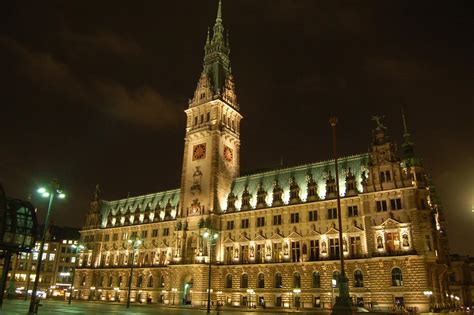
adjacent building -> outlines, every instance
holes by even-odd
[[[242,176],[240,172],[240,123],[243,116],[237,99],[231,67],[229,38],[224,31],[220,2],[212,34],[208,33],[205,45],[203,69],[186,113],[187,117],[181,183],[177,189],[111,201],[102,200],[97,189],[81,232],[81,241],[88,247],[81,255],[75,283],[75,298],[94,300],[126,301],[130,275],[132,275],[130,301],[172,304],[206,305],[209,277],[211,273],[211,303],[240,307],[258,306],[277,307],[330,308],[338,293],[339,255],[344,254],[351,295],[355,304],[371,308],[416,307],[421,311],[447,302],[448,250],[446,228],[442,209],[421,159],[415,154],[413,141],[403,118],[404,130],[400,153],[380,117],[376,117],[369,152],[363,152],[367,140],[360,141],[361,153],[339,159],[339,192],[336,187],[334,160],[329,160],[292,167],[284,167]],[[336,195],[341,195],[343,245],[339,244]]]
[[[43,297],[63,297],[67,295],[72,282],[72,275],[77,257],[76,247],[79,239],[78,228],[61,228],[56,226],[52,226],[48,235],[48,239],[44,244],[38,289],[42,293],[38,294]],[[38,260],[38,254],[40,247],[40,241],[37,241],[33,250],[29,253],[21,253],[15,256],[12,263],[12,269],[9,276],[10,279],[9,284],[10,291],[15,290],[17,294],[25,295],[26,292],[31,293],[35,279],[35,272]]]

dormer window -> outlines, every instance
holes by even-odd
[[[200,94],[200,98],[201,100],[205,98],[205,96],[206,96],[204,92]]]

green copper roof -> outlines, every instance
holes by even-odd
[[[224,27],[222,21],[222,4],[219,0],[217,15],[213,29],[212,41],[209,33],[206,41],[203,72],[205,74],[210,78],[214,94],[219,94],[221,91],[226,79],[230,76],[231,72],[230,61],[229,54],[230,56],[230,49],[228,39],[224,41]]]
[[[257,192],[260,182],[267,193],[266,198],[266,203],[271,206],[273,195],[273,183],[277,180],[279,185],[283,190],[283,194],[282,199],[284,204],[288,204],[290,195],[290,178],[294,178],[299,187],[299,197],[304,203],[307,195],[307,175],[311,174],[318,187],[318,194],[321,199],[324,199],[326,192],[326,180],[329,173],[335,178],[335,173],[334,160],[328,160],[294,167],[281,169],[240,177],[235,180],[233,184],[232,191],[237,198],[235,205],[236,209],[240,209],[242,200],[242,194],[246,186],[248,191],[252,196],[250,203],[254,209],[257,201]],[[345,192],[345,175],[350,169],[355,178],[358,191],[362,191],[361,179],[362,181],[362,171],[368,176],[368,170],[366,166],[368,162],[368,154],[360,154],[339,159],[339,183],[342,196]]]
[[[161,209],[164,209],[169,202],[172,207],[171,216],[175,219],[177,212],[177,207],[179,203],[180,193],[180,189],[176,189],[172,190],[145,195],[127,198],[125,199],[110,201],[103,201],[101,209],[102,221],[102,227],[105,227],[107,222],[107,218],[109,214],[123,214],[128,211],[132,214],[139,212],[144,212],[147,207],[152,211],[154,211],[158,204]],[[162,210],[161,217],[164,217],[164,210]]]

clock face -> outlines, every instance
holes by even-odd
[[[233,159],[233,153],[232,149],[226,146],[224,148],[224,157],[226,161],[231,162]]]
[[[206,149],[206,145],[204,144],[198,144],[193,147],[193,160],[197,160],[205,158]]]

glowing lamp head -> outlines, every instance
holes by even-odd
[[[216,232],[213,236],[214,239],[217,239],[218,238],[218,234]]]
[[[49,193],[45,191],[45,192],[42,193],[42,197],[45,197],[46,198],[50,196],[50,194]]]
[[[58,194],[58,198],[63,199],[66,197],[65,193],[62,193],[62,192]]]
[[[204,232],[203,237],[205,238],[209,237],[209,232],[205,231],[207,232]]]
[[[40,194],[44,194],[46,191],[47,190],[43,187],[42,187],[38,189],[37,188],[37,192]]]

